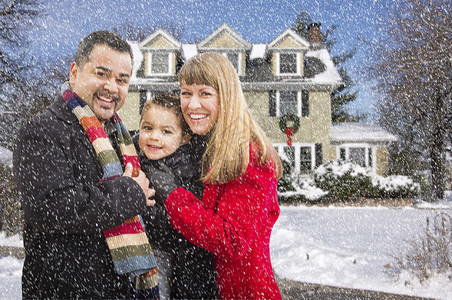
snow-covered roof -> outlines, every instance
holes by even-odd
[[[342,81],[342,79],[327,49],[323,47],[323,49],[307,51],[305,55],[307,57],[313,57],[318,59],[322,61],[326,68],[327,69],[323,72],[314,76],[310,81],[317,83],[329,83],[334,82],[338,83]]]
[[[131,79],[135,79],[137,78],[136,76],[137,72],[141,66],[143,59],[143,55],[139,47],[139,42],[129,41],[128,42],[132,48],[133,58],[133,66],[132,75]]]
[[[12,167],[12,160],[13,156],[12,151],[9,150],[1,146],[0,147],[0,163],[3,164],[7,165],[11,167]]]
[[[266,44],[253,44],[252,47],[250,55],[250,59],[263,58],[264,58],[266,52],[267,46]]]
[[[391,142],[395,142],[398,140],[395,136],[384,129],[378,126],[373,124],[353,122],[348,122],[344,123],[333,123],[331,127],[331,143],[366,143],[364,142],[372,143],[384,142],[386,143]]]
[[[183,44],[182,46],[182,50],[183,56],[185,60],[185,61],[194,56],[198,54],[197,48],[196,44]]]

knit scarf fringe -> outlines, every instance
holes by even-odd
[[[125,221],[125,222],[117,227],[103,231],[105,236],[117,274],[129,274],[131,282],[134,282],[135,290],[134,299],[159,299],[158,280],[158,270],[155,257],[146,235],[143,221],[139,215]],[[62,85],[61,92],[62,96],[68,106],[76,116],[85,131],[95,150],[103,171],[103,176],[100,182],[122,176],[123,170],[121,163],[118,156],[106,134],[100,122],[91,109],[70,87],[68,81]],[[140,163],[133,143],[129,133],[119,116],[116,113],[112,119],[117,129],[119,143],[121,152],[123,157],[124,165],[131,163],[133,167],[133,174],[137,174],[140,169]]]

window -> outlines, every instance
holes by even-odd
[[[292,113],[300,117],[309,117],[309,94],[307,90],[299,91],[286,91],[283,90],[279,91],[269,91],[269,115],[272,116],[280,117],[288,113]]]
[[[340,160],[346,160],[346,149],[344,148],[340,148]]]
[[[340,160],[348,160],[353,162],[361,166],[366,167],[370,167],[375,170],[376,166],[374,164],[375,159],[374,156],[376,152],[373,148],[366,145],[361,145],[355,144],[357,145],[344,145],[339,148],[338,156]]]
[[[149,75],[170,75],[171,54],[169,53],[149,53]]]
[[[310,147],[300,147],[300,172],[304,174],[305,174],[312,170],[312,148]]]
[[[278,152],[281,157],[281,159],[287,161],[293,170],[301,173],[302,174],[309,174],[314,168],[316,159],[315,154],[315,144],[301,144],[295,143],[290,147],[285,144],[276,144],[274,145]]]
[[[288,113],[292,113],[293,114],[298,115],[298,95],[297,91],[280,91],[279,94],[280,111],[280,115],[282,116]]]
[[[278,53],[277,57],[278,59],[278,70],[277,74],[280,75],[300,75],[299,59],[299,55],[295,53]]]
[[[226,52],[221,54],[226,57],[231,62],[235,69],[238,74],[238,75],[242,75],[241,72],[241,53],[238,53]]]
[[[284,149],[284,153],[286,158],[287,158],[290,165],[292,169],[295,167],[295,148],[293,147],[285,146]]]
[[[366,165],[366,158],[365,154],[366,150],[365,148],[357,147],[352,147],[354,148],[349,148],[349,160],[361,166],[365,167]]]

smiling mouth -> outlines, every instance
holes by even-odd
[[[152,151],[158,151],[162,149],[162,147],[152,145],[148,145],[147,148]]]
[[[205,114],[189,114],[189,115],[191,119],[196,121],[199,120],[206,119],[207,117],[207,115]]]
[[[117,105],[119,101],[118,97],[116,97],[97,93],[96,92],[95,97],[100,100],[101,103],[104,103],[110,106],[112,102],[113,103],[116,105]]]

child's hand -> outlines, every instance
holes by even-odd
[[[151,206],[155,205],[155,200],[150,200],[149,198],[155,195],[155,190],[151,188],[149,188],[149,180],[146,176],[143,171],[139,170],[138,172],[138,176],[132,176],[132,173],[135,171],[130,163],[126,165],[125,170],[123,174],[123,176],[131,177],[134,180],[139,184],[145,195],[146,199],[146,204],[147,206]]]

